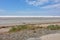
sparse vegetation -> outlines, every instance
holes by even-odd
[[[9,32],[14,32],[27,29],[29,29],[33,28],[28,25],[18,25],[16,26],[11,28]]]
[[[11,28],[7,34],[5,33],[3,34],[5,35],[1,34],[0,35],[3,35],[1,36],[0,36],[1,38],[0,39],[3,40],[26,40],[24,39],[28,40],[25,38],[28,38],[35,37],[35,38],[40,36],[40,37],[44,35],[55,33],[60,32],[59,28],[60,30],[60,26],[58,25],[52,25],[54,24],[50,25],[49,25],[45,27],[41,26],[30,25],[26,24],[28,25],[21,25],[11,26]]]
[[[48,24],[47,29],[54,30],[59,30],[60,28],[60,26],[58,25],[49,25]]]
[[[28,29],[28,26],[26,25],[18,25],[16,26],[11,28],[9,32],[14,32],[26,29]]]
[[[18,25],[14,27],[13,27],[8,31],[10,32],[14,32],[27,29],[30,30],[34,30],[40,27],[36,27],[31,25]]]
[[[37,27],[30,25],[18,25],[16,26],[11,28],[9,32],[14,32],[22,30],[26,30],[26,29],[30,30],[41,29],[46,29],[46,28],[40,27],[37,26]],[[48,25],[47,27],[48,30],[59,30],[60,28],[60,26],[58,25]]]
[[[17,28],[16,27],[12,27],[9,31],[9,32],[13,32],[17,31]]]

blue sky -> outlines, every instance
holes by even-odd
[[[0,0],[0,16],[60,16],[60,0]]]

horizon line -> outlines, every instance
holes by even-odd
[[[60,17],[60,16],[0,16],[1,17]]]

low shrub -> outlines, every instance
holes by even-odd
[[[18,31],[16,29],[18,28],[12,27],[9,31],[9,32],[13,32]]]
[[[13,27],[8,31],[10,32],[14,32],[26,29],[29,27],[26,25],[19,25],[14,27]]]
[[[58,25],[48,25],[47,28],[51,30],[59,30],[60,28],[60,26]]]

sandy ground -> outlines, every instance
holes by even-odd
[[[58,33],[54,34],[52,34],[40,37],[41,39],[42,40],[60,40],[60,34]]]
[[[60,34],[58,33],[54,34],[51,34],[43,36],[39,38],[30,38],[27,40],[60,40]]]
[[[12,33],[8,33],[0,34],[0,40],[49,40],[50,39],[51,40],[56,38],[58,40],[60,37],[60,33],[59,35],[60,31],[60,30],[50,30],[42,29],[44,30],[40,29],[36,29],[38,30],[28,30],[20,31]],[[34,31],[35,31],[35,32],[34,33]]]
[[[9,28],[2,28],[1,30],[0,28],[0,33],[4,33],[9,31],[11,29]]]

